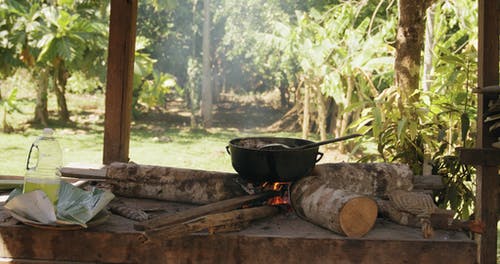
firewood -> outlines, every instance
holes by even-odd
[[[142,222],[140,221],[145,221],[149,219],[149,215],[145,212],[142,210],[137,208],[133,208],[121,203],[110,203],[108,206],[110,211],[115,214],[119,215],[132,220]]]
[[[339,189],[370,196],[374,196],[383,198],[388,196],[389,193],[394,190],[413,190],[413,174],[408,165],[402,164],[378,163],[326,163],[316,165],[314,169],[310,174],[321,177],[328,186],[333,189]]]
[[[242,187],[236,182],[237,174],[229,173],[187,169],[146,165],[142,165],[131,163],[111,163],[107,169],[106,180],[112,187],[113,193],[122,196],[140,198],[150,198],[154,199],[197,204],[206,204],[244,195],[246,194]]]
[[[373,199],[367,196],[354,193],[353,191],[332,188],[326,184],[324,178],[311,176],[303,178],[292,185],[290,197],[292,206],[299,216],[311,222],[340,234],[350,237],[362,237],[371,230],[375,223],[377,216],[377,204]]]
[[[421,217],[411,213],[406,210],[399,210],[391,200],[376,199],[379,210],[381,216],[389,219],[398,224],[413,227],[422,228],[424,238],[425,237],[430,237],[432,233],[431,227],[435,229],[455,230],[455,231],[459,230],[468,231],[481,234],[484,230],[484,224],[476,220],[466,220],[466,221],[454,219],[455,211],[439,208],[435,208],[428,219],[423,221]],[[424,227],[423,223],[429,224]]]
[[[137,230],[149,230],[180,223],[197,218],[204,215],[228,211],[236,209],[247,203],[268,198],[277,194],[274,192],[265,192],[258,194],[250,195],[238,197],[213,203],[192,208],[178,213],[161,215],[150,220],[135,224],[134,227]]]
[[[423,175],[416,175],[413,177],[413,181],[414,189],[429,190],[438,190],[442,189],[446,187],[443,181],[443,177],[439,175],[427,175],[421,176]]]
[[[260,207],[255,207],[240,209],[222,213],[212,214],[206,215],[187,222],[182,223],[145,231],[145,237],[152,241],[158,241],[180,237],[204,230],[208,230],[212,232],[219,227],[230,227],[234,225],[272,216],[278,213],[279,209],[273,206],[258,206]]]

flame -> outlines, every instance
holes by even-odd
[[[287,200],[280,196],[276,196],[274,197],[273,197],[268,200],[268,204],[271,205],[280,205],[289,204]]]
[[[271,198],[267,201],[267,204],[272,205],[288,205],[290,204],[288,194],[288,187],[290,183],[291,182],[275,182],[271,183],[264,183],[262,188],[266,189],[276,191],[280,193],[280,195],[277,195]]]
[[[289,182],[265,182],[262,186],[264,189],[276,191],[282,191],[284,187],[285,188],[288,188],[288,185],[291,183]]]

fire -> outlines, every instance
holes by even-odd
[[[267,201],[267,204],[272,205],[289,205],[290,203],[288,188],[290,184],[290,182],[275,182],[271,183],[267,182],[262,185],[263,189],[265,189],[275,191],[279,193],[279,195],[277,195],[271,198]]]

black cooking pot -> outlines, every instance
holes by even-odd
[[[226,149],[231,156],[232,166],[241,177],[252,183],[273,182],[292,182],[308,174],[319,160],[320,160],[324,154],[318,151],[319,146],[302,149],[270,148],[261,148],[273,144],[282,144],[293,147],[314,143],[308,140],[291,138],[269,137],[249,137],[245,138],[240,138],[232,139]]]

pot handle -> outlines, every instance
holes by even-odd
[[[317,153],[316,162],[320,161],[324,154],[325,153],[319,152]]]
[[[226,145],[226,150],[229,155],[231,155],[229,148],[229,144],[227,147]]]

